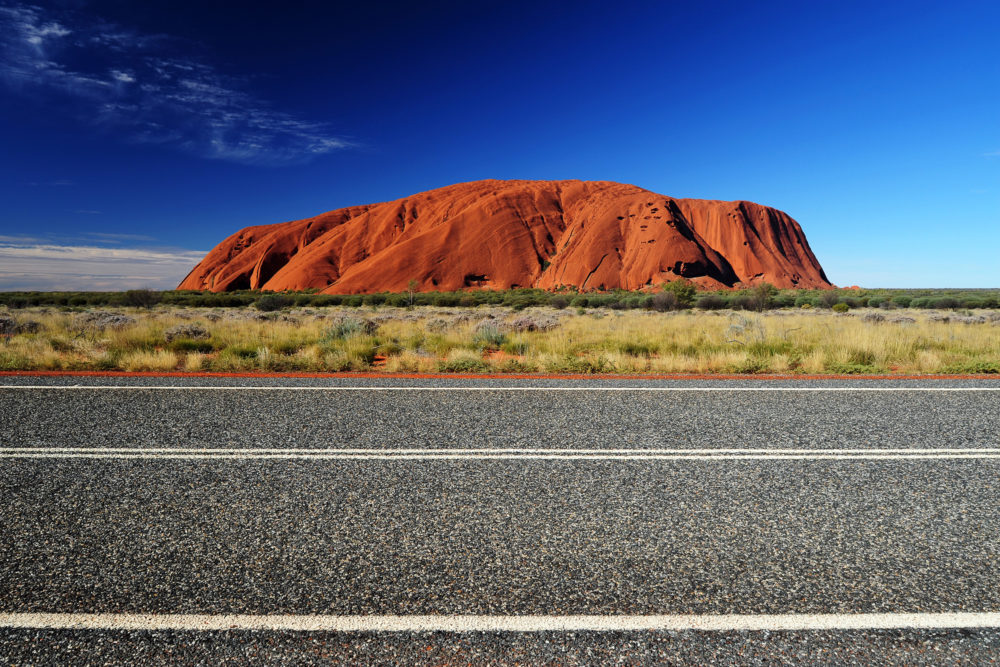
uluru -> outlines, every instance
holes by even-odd
[[[745,201],[677,199],[631,185],[602,181],[484,180],[453,185],[386,202],[338,209],[308,219],[244,228],[219,243],[184,279],[177,289],[221,291],[252,289],[280,291],[316,288],[325,293],[341,294],[406,291],[414,282],[418,291],[450,291],[474,288],[503,289],[526,287],[553,289],[571,286],[581,290],[638,289],[683,278],[708,289],[769,283],[781,288],[823,288],[831,286],[797,222],[781,210]]]

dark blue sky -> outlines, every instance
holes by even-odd
[[[346,205],[382,201],[453,183],[484,178],[595,179],[632,183],[670,196],[752,200],[783,209],[799,220],[829,277],[839,285],[1000,287],[996,254],[1000,246],[1000,3],[991,2],[417,3],[283,3],[80,1],[27,4],[0,2],[0,289],[168,287],[180,280],[202,252],[242,226],[301,218]]]

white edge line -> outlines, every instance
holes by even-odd
[[[212,460],[378,460],[383,461],[418,460],[588,460],[625,461],[629,460],[668,461],[694,460],[699,461],[738,460],[929,460],[958,459],[1000,459],[1000,453],[905,454],[864,453],[860,454],[740,454],[698,455],[665,454],[657,455],[599,454],[404,454],[400,455],[384,454],[264,454],[242,453],[219,454],[117,453],[91,453],[85,451],[56,453],[36,452],[15,453],[11,452],[0,452],[0,459],[107,459],[122,460],[137,459]]]
[[[996,392],[1000,391],[1000,386],[996,387],[603,387],[597,386],[575,387],[560,386],[546,387],[539,386],[453,387],[415,386],[244,386],[221,385],[217,386],[135,385],[0,385],[0,390],[124,390],[189,391],[215,390],[234,391],[361,391],[381,392],[402,391],[437,392],[571,392],[575,391],[616,392]]]
[[[212,454],[364,454],[380,455],[403,454],[441,455],[452,454],[614,454],[637,455],[677,454],[687,455],[710,454],[887,454],[966,453],[1000,454],[1000,448],[818,448],[579,448],[334,448],[206,448],[160,447],[148,448],[126,447],[16,447],[0,447],[0,453],[36,452],[41,453],[125,453]]]
[[[0,613],[0,627],[40,629],[225,631],[233,630],[275,631],[390,632],[496,632],[692,630],[719,631],[865,630],[878,629],[955,629],[1000,627],[1000,612],[977,613],[882,613],[836,614],[721,615],[344,615],[272,615],[47,613]]]

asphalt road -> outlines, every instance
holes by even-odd
[[[616,381],[297,380],[2,378],[0,394],[0,661],[10,664],[53,663],[451,663],[833,663],[977,664],[996,659],[1000,645],[1000,382],[967,381],[681,382]],[[386,619],[422,619],[426,626],[385,631]],[[919,623],[949,612],[960,620],[928,628]],[[349,631],[330,629],[344,616],[359,626]],[[532,627],[497,630],[512,620]]]

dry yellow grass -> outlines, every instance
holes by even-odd
[[[128,371],[173,371],[177,369],[178,363],[178,356],[171,351],[161,350],[154,351],[136,351],[123,354],[120,360],[121,369]]]
[[[755,313],[723,311],[662,313],[638,311],[528,309],[521,312],[489,308],[425,308],[303,309],[265,317],[255,311],[165,308],[148,311],[117,311],[129,319],[103,320],[111,311],[91,311],[91,315],[40,309],[9,311],[7,316],[40,323],[40,331],[0,339],[0,370],[257,371],[515,372],[594,373],[949,373],[1000,372],[1000,313],[978,311],[969,314],[908,310],[882,312],[861,310],[842,315],[820,310]],[[166,331],[178,325],[197,325],[207,331],[207,337],[167,341]]]

